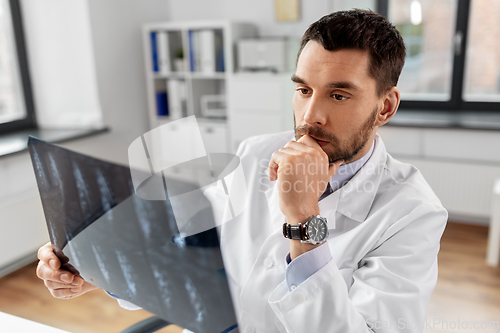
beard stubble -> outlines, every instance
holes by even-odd
[[[294,119],[295,137],[297,141],[302,136],[306,134],[311,136],[319,140],[329,142],[334,149],[325,151],[328,156],[330,164],[338,160],[343,160],[347,163],[350,163],[356,154],[363,149],[372,133],[378,112],[378,108],[376,106],[371,113],[370,117],[360,127],[360,128],[351,135],[346,142],[343,142],[332,133],[327,132],[323,128],[306,124],[296,128],[295,114]]]

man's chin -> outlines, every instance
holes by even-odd
[[[328,147],[323,148],[323,150],[327,155],[329,160],[329,164],[332,164],[340,160],[343,160],[345,165],[351,162],[352,160],[352,156],[350,156],[346,157],[346,154],[342,155],[335,151],[332,151],[332,149],[327,149],[332,147],[330,145],[330,147],[326,146]]]
[[[329,164],[332,164],[336,161],[340,159],[338,154],[330,149],[327,148],[332,148],[327,146],[328,147],[323,148],[322,146],[323,151],[327,154],[329,162]]]

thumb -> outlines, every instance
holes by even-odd
[[[329,174],[330,178],[334,176],[338,170],[339,167],[344,164],[344,160],[338,160],[333,163],[329,165]]]

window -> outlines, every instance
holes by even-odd
[[[496,0],[377,0],[377,11],[388,18],[398,29],[404,38],[407,49],[406,62],[398,84],[402,96],[401,108],[419,110],[478,111],[500,111],[500,27],[497,22],[497,18],[500,13],[500,1]]]
[[[407,54],[405,65],[398,84],[402,94],[402,98],[408,100],[422,100],[445,101],[451,99],[453,51],[453,41],[455,29],[455,17],[451,14],[456,12],[457,0],[442,0],[438,1],[430,0],[400,0],[390,2],[388,17],[400,32],[406,44]]]
[[[471,101],[485,101],[500,102],[500,26],[498,23],[498,18],[500,14],[500,1],[496,0],[476,0],[471,2],[469,21],[468,45],[466,50],[465,77],[464,100]]]
[[[18,0],[0,0],[0,133],[27,128],[31,128],[35,127],[34,113],[28,74],[27,62],[22,31],[21,17],[20,8]]]

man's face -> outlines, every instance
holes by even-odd
[[[317,141],[328,156],[331,162],[342,159],[348,162],[355,160],[363,156],[370,147],[366,143],[375,136],[377,114],[383,107],[383,99],[376,95],[376,82],[368,73],[369,55],[366,51],[352,50],[327,51],[318,43],[310,40],[304,48],[298,60],[296,72],[292,79],[296,85],[296,89],[293,99],[295,134],[297,140],[305,134],[311,135]]]

